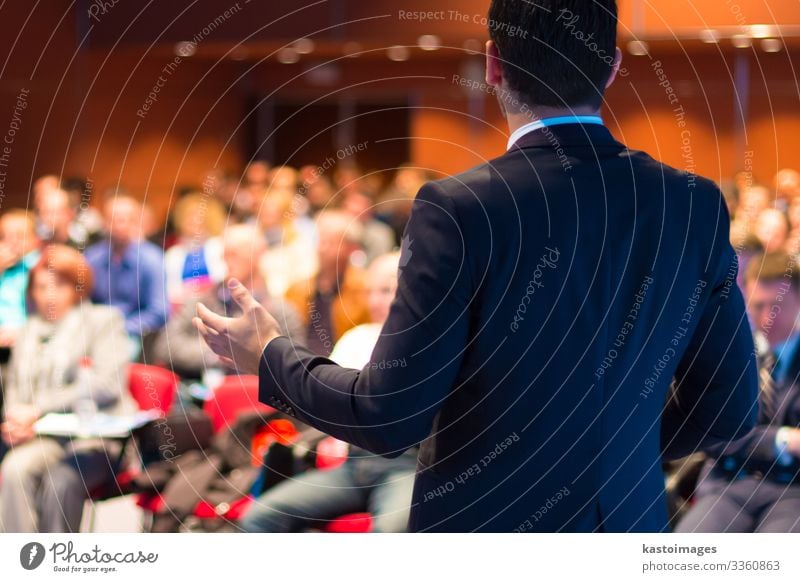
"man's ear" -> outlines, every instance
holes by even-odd
[[[619,47],[616,47],[614,60],[611,73],[605,85],[606,89],[612,85],[616,78],[620,69],[623,57],[623,53]]]
[[[491,86],[498,87],[502,84],[503,77],[502,72],[502,66],[499,52],[496,45],[493,41],[490,40],[486,42],[486,74],[485,79],[487,84]]]

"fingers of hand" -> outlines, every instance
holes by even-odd
[[[225,334],[227,331],[229,318],[224,317],[217,314],[208,309],[204,304],[198,302],[197,309],[197,315],[205,326],[208,329],[220,334]]]
[[[245,311],[252,308],[258,304],[250,293],[245,286],[235,279],[229,279],[228,284],[232,296],[236,303]]]
[[[206,326],[203,322],[199,317],[193,317],[192,322],[195,327],[204,339],[206,339],[210,336],[215,336],[219,335],[216,331]]]

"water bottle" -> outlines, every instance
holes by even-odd
[[[78,397],[74,407],[74,411],[77,416],[81,432],[88,432],[94,420],[97,410],[97,406],[92,394],[91,386],[92,374],[91,368],[92,363],[90,358],[85,357],[80,360],[76,381],[78,389]]]

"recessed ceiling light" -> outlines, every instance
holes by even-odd
[[[246,60],[249,55],[249,51],[247,47],[241,44],[232,48],[229,54],[229,59],[236,61],[242,61]]]
[[[752,40],[749,36],[742,34],[737,34],[732,37],[731,40],[732,43],[735,48],[742,49],[750,48],[752,45]]]
[[[632,40],[627,44],[627,48],[630,54],[637,56],[646,56],[649,52],[649,46],[647,42],[643,41],[636,40]]]
[[[441,38],[436,35],[423,35],[418,38],[418,45],[422,50],[429,51],[433,51],[438,50],[441,46]]]
[[[292,64],[297,63],[300,59],[300,55],[294,48],[290,47],[285,47],[278,52],[276,57],[279,62],[283,64]]]
[[[174,48],[174,51],[177,56],[184,57],[191,57],[196,53],[197,47],[196,43],[189,41],[183,41],[176,44]]]
[[[315,44],[313,40],[308,38],[300,38],[293,43],[293,47],[297,53],[304,55],[309,54],[314,50]]]
[[[409,59],[410,55],[410,50],[405,46],[399,45],[395,45],[387,48],[387,55],[390,60],[395,61],[404,61]]]
[[[775,27],[771,25],[763,24],[756,24],[750,26],[750,36],[753,38],[766,38],[771,37],[776,35]]]
[[[766,38],[761,41],[761,46],[764,51],[768,53],[775,53],[780,52],[783,48],[783,44],[781,40],[776,38]]]
[[[714,44],[719,42],[720,36],[719,31],[712,29],[705,29],[700,31],[700,40],[705,43],[710,44]]]

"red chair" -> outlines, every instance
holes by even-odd
[[[327,437],[318,443],[316,450],[316,468],[322,471],[335,469],[343,464],[347,458],[347,444],[333,437]],[[328,522],[323,529],[329,533],[369,533],[372,528],[372,518],[370,513],[353,513],[343,515]]]
[[[165,417],[174,400],[180,380],[178,376],[168,369],[149,365],[136,363],[129,366],[129,391],[141,410],[157,410]]]
[[[243,412],[260,411],[265,414],[272,414],[276,410],[258,401],[258,376],[243,375],[241,376],[227,376],[224,380],[214,391],[210,399],[206,401],[203,408],[205,413],[211,418],[213,431],[216,433],[235,422],[236,418]],[[192,517],[202,520],[222,518],[231,521],[236,521],[242,516],[253,499],[251,495],[244,495],[233,502],[213,506],[203,499],[195,507]],[[158,493],[140,495],[136,504],[151,516],[163,507],[163,497]],[[276,439],[287,438],[288,433],[287,428],[280,423],[289,421],[276,420],[268,424],[268,430],[274,433]]]
[[[129,365],[128,380],[128,389],[131,395],[141,410],[157,410],[162,417],[166,415],[174,400],[179,384],[179,377],[169,370],[163,368],[138,363]],[[89,522],[89,529],[93,532],[96,516],[96,503],[130,493],[132,481],[140,471],[138,467],[123,467],[118,470],[113,482],[104,484],[90,492],[89,499],[91,503]],[[123,452],[120,456],[120,461],[124,454],[124,447],[128,445],[127,440],[123,445]]]
[[[341,516],[332,520],[325,526],[324,531],[328,533],[369,533],[372,528],[372,517],[370,513],[353,513]]]
[[[243,375],[241,376],[227,376],[219,386],[214,390],[211,398],[205,402],[203,409],[210,417],[212,421],[212,426],[215,433],[224,427],[232,424],[240,413],[253,410],[259,410],[265,413],[273,413],[274,409],[259,402],[258,397],[258,376]]]

